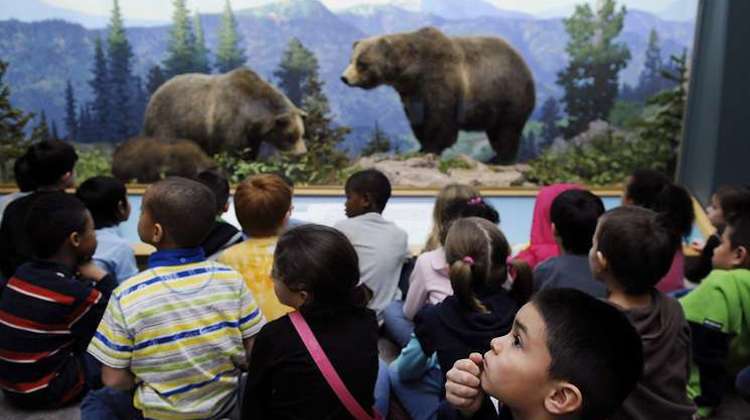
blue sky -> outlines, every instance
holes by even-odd
[[[123,13],[127,19],[167,20],[171,17],[172,0],[120,0]],[[503,9],[515,10],[533,14],[564,10],[581,1],[595,2],[592,0],[485,0]],[[112,4],[112,0],[41,0],[46,3],[92,15],[108,15]],[[339,9],[362,4],[374,4],[391,3],[414,7],[418,4],[420,0],[321,0],[328,8]],[[626,6],[654,12],[658,12],[680,0],[621,0]],[[224,0],[188,0],[188,5],[191,10],[198,10],[202,13],[214,13],[219,11],[223,8]],[[273,1],[274,0],[231,0],[232,5],[235,10]],[[14,2],[14,7],[22,7],[23,3],[16,0],[0,0],[5,8]]]

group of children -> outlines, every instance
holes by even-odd
[[[139,273],[134,254],[117,227],[131,215],[125,185],[111,177],[96,177],[81,182],[74,195],[63,192],[74,185],[77,155],[70,145],[55,140],[34,144],[16,164],[16,177],[25,195],[10,197],[0,225],[0,384],[8,401],[25,408],[57,407],[82,399],[81,419],[182,418],[375,418],[387,414],[389,396],[395,397],[411,418],[540,419],[544,418],[685,419],[707,415],[718,406],[732,377],[741,395],[747,395],[748,367],[750,356],[750,190],[738,186],[719,189],[709,213],[718,233],[703,246],[696,266],[686,265],[682,244],[693,227],[692,200],[687,192],[659,173],[639,170],[628,180],[621,207],[606,211],[600,198],[576,184],[542,187],[537,198],[529,246],[515,256],[499,225],[501,216],[473,187],[449,184],[437,196],[430,239],[412,265],[406,232],[381,216],[391,195],[390,181],[376,169],[353,174],[345,183],[347,218],[331,228],[291,220],[293,185],[282,177],[270,174],[252,176],[238,185],[232,200],[241,231],[220,219],[229,207],[229,183],[219,170],[209,170],[192,179],[169,178],[151,185],[144,194],[138,224],[139,239],[157,248]],[[402,350],[389,367],[379,357],[378,340],[385,335]],[[688,291],[682,278],[700,275],[702,282]]]

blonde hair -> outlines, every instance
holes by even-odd
[[[457,200],[467,200],[480,195],[478,190],[466,184],[448,184],[441,189],[436,199],[433,211],[433,226],[430,234],[422,252],[427,252],[438,248],[443,245],[441,239],[443,231],[446,227],[442,216],[448,204]]]

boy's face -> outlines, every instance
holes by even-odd
[[[346,191],[345,213],[348,218],[352,218],[366,213],[370,207],[370,201],[365,194],[361,194],[357,192],[351,191]]]
[[[549,376],[551,357],[547,347],[546,326],[540,313],[532,303],[526,303],[517,314],[510,334],[492,340],[490,350],[484,356],[484,364],[481,375],[481,386],[487,394],[494,396],[519,412],[530,413],[544,409],[544,401],[552,388],[553,384]]]
[[[145,205],[142,205],[141,212],[137,227],[139,238],[145,243],[156,246],[161,238],[161,230],[160,225],[157,225],[149,211],[147,209]],[[144,203],[146,199],[144,196]]]
[[[75,252],[78,262],[81,263],[90,260],[95,252],[97,246],[97,242],[94,222],[90,212],[86,211],[86,220],[84,230],[78,234],[78,244],[75,248]]]
[[[723,212],[721,207],[719,199],[715,193],[711,199],[711,205],[707,209],[707,213],[709,220],[714,227],[718,228],[723,227],[725,223],[724,218]]]
[[[721,243],[714,251],[712,262],[713,268],[727,270],[736,268],[742,266],[746,257],[747,252],[744,247],[733,248],[730,239],[733,229],[731,226],[727,226],[723,232],[721,238]]]

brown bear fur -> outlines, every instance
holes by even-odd
[[[419,141],[423,151],[438,154],[456,142],[459,130],[485,131],[499,161],[510,162],[516,158],[522,130],[535,105],[535,89],[532,74],[520,54],[504,40],[494,37],[448,37],[435,28],[428,27],[412,32],[372,37],[355,42],[350,63],[341,77],[347,85],[370,89],[385,84],[394,88],[399,94],[414,134]]]
[[[135,180],[140,183],[149,183],[157,181],[165,176],[180,176],[190,178],[194,177],[201,171],[217,165],[192,141],[183,139],[167,140],[159,140],[147,137],[136,137],[128,140],[117,147],[113,155],[112,172],[113,176],[124,182]]]
[[[303,113],[288,98],[247,68],[240,68],[221,75],[187,74],[173,77],[158,89],[151,98],[147,107],[144,124],[144,135],[161,139],[183,138],[192,140],[210,155],[224,151],[241,152],[250,159],[256,159],[262,140],[281,150],[287,150],[297,154],[305,153]]]

